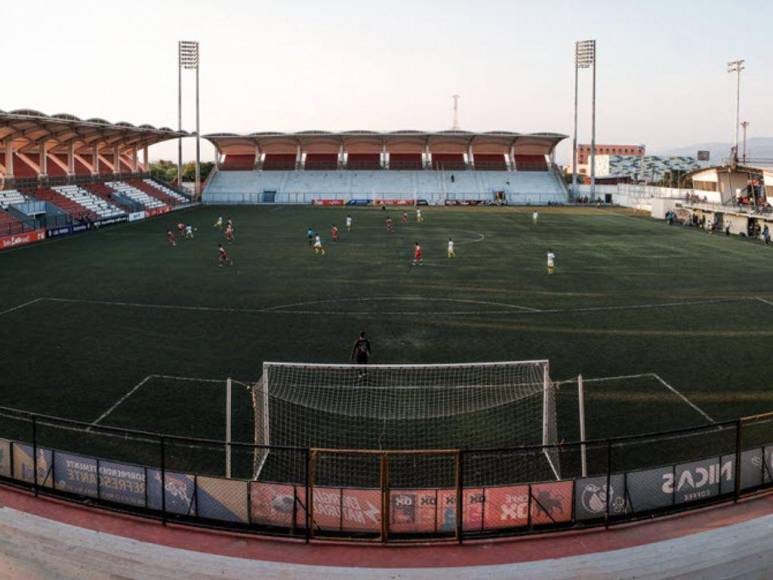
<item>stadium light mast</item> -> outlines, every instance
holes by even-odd
[[[728,62],[728,74],[736,73],[737,77],[736,111],[735,136],[735,146],[734,161],[738,162],[739,131],[740,123],[740,82],[741,72],[745,69],[744,65],[745,61],[744,59],[737,60]]]
[[[747,157],[747,129],[750,123],[748,121],[744,121],[740,123],[743,130],[743,140],[742,157],[743,163],[746,163]]]
[[[200,133],[199,94],[199,43],[196,41],[178,41],[178,129],[182,132],[182,73],[183,69],[190,70],[195,70],[196,80],[195,110],[196,122],[196,144],[195,177],[194,193],[197,199],[200,194]],[[178,138],[178,184],[182,188],[182,138]]]
[[[452,130],[456,131],[460,130],[458,112],[459,112],[458,108],[460,96],[459,94],[452,95],[453,103],[453,119]]]
[[[579,70],[593,67],[592,131],[591,154],[591,199],[595,194],[595,93],[596,89],[595,54],[596,50],[595,45],[596,40],[586,40],[575,42],[575,73],[574,96],[574,127],[572,161],[572,197],[576,199],[577,179],[577,144],[578,122],[578,96]]]

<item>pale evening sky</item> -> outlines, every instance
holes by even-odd
[[[597,142],[646,144],[650,151],[701,142],[732,141],[735,117],[735,78],[726,72],[727,60],[747,59],[742,81],[742,119],[750,122],[750,136],[773,136],[770,104],[773,100],[773,42],[764,24],[773,20],[773,3],[753,0],[733,3],[695,0],[675,1],[398,0],[152,1],[28,1],[3,4],[3,33],[0,37],[4,58],[0,110],[23,108],[174,128],[177,123],[177,40],[198,40],[201,45],[201,133],[276,130],[416,129],[437,130],[451,128],[451,94],[461,94],[461,127],[468,130],[551,131],[572,134],[573,41],[594,37],[599,44]],[[580,141],[590,141],[590,72],[582,77]],[[193,74],[188,74],[184,85],[187,92],[184,128],[193,130]],[[176,156],[176,145],[171,142],[153,147],[151,158]],[[568,139],[558,151],[564,160],[569,151]],[[212,159],[212,148],[204,144],[203,159]],[[192,142],[186,144],[186,158],[193,154]]]

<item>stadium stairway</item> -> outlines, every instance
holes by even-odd
[[[116,194],[116,192],[101,182],[82,184],[81,187],[102,199],[122,209],[127,212],[139,211],[143,208],[141,205],[131,200]]]

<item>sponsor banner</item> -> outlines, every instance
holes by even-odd
[[[0,439],[0,476],[12,477],[11,468],[11,441],[4,439]]]
[[[763,479],[764,483],[770,483],[773,479],[773,446],[764,446],[764,460]]]
[[[445,206],[476,206],[481,205],[486,206],[495,205],[491,200],[445,200]]]
[[[437,531],[438,516],[438,490],[428,490],[403,490],[390,492],[390,530],[396,533],[432,533]]]
[[[474,531],[483,529],[483,511],[485,499],[483,489],[465,489],[463,493],[463,527],[465,531]],[[457,492],[455,489],[440,489],[438,493],[437,532],[453,532],[456,528],[457,505],[456,507]]]
[[[531,485],[531,521],[533,525],[559,523],[572,521],[572,502],[574,481],[561,481],[557,482],[535,484]]]
[[[33,458],[33,446],[28,444],[18,443],[14,442],[12,446],[13,462],[13,478],[33,484],[35,464]],[[49,449],[37,448],[37,485],[51,488],[53,484],[53,479],[51,471],[52,465],[52,453]]]
[[[72,226],[72,233],[80,233],[91,229],[91,224],[89,223],[80,223]]]
[[[381,531],[381,491],[377,489],[344,489],[341,501],[342,514],[341,521],[342,531],[360,531],[377,533]]]
[[[741,470],[740,485],[741,489],[747,489],[757,487],[763,484],[764,479],[763,476],[764,463],[763,448],[758,448],[741,452]]]
[[[664,475],[661,491],[665,494],[674,494],[674,502],[678,504],[696,501],[720,495],[720,485],[723,481],[732,487],[734,476],[734,461],[727,458],[711,458],[709,459],[677,465],[674,470],[673,474]]]
[[[46,238],[52,238],[67,235],[73,234],[73,226],[65,226],[56,228],[48,229],[46,231]]]
[[[416,201],[413,199],[394,199],[390,200],[374,200],[372,205],[379,206],[412,206],[416,204]]]
[[[311,203],[312,205],[329,206],[341,206],[345,205],[345,200],[341,199],[312,199]]]
[[[201,517],[243,523],[249,523],[247,504],[248,500],[248,483],[244,481],[232,480],[199,476],[197,480],[197,492],[196,501],[198,510],[197,515]]]
[[[171,210],[169,206],[163,206],[156,208],[148,208],[145,212],[148,218],[149,218],[164,214],[169,213]]]
[[[314,500],[313,509],[314,524],[321,530],[338,531],[353,531],[380,532],[381,526],[381,490],[372,489],[314,488],[313,493]],[[298,518],[305,518],[305,512],[298,512]],[[304,525],[299,520],[298,525]]]
[[[195,480],[193,475],[184,474],[167,471],[164,476],[164,490],[165,506],[162,505],[162,477],[159,469],[147,468],[147,483],[148,507],[160,511],[164,507],[166,512],[184,515],[196,515],[195,496],[194,498]]]
[[[125,216],[120,216],[98,220],[94,222],[94,227],[100,227],[114,224],[119,223],[127,222],[127,216],[123,215]]]
[[[46,229],[39,229],[31,232],[27,232],[18,234],[0,237],[0,249],[5,249],[28,244],[43,240],[46,238]]]
[[[250,487],[250,513],[251,523],[283,527],[292,527],[293,507],[295,501],[294,486],[290,485],[251,482]],[[299,504],[296,508],[298,521],[305,527],[305,512]]]
[[[579,521],[596,519],[605,517],[608,505],[609,515],[614,516],[625,514],[627,507],[625,485],[625,476],[620,474],[610,476],[608,485],[606,476],[584,478],[576,480],[575,505],[575,519]]]
[[[97,459],[66,453],[54,451],[54,480],[56,489],[84,496],[98,497]]]
[[[132,222],[142,220],[146,218],[146,212],[144,211],[140,211],[138,212],[133,212],[128,214],[128,222]]]
[[[145,468],[141,466],[123,464],[105,461],[99,461],[99,490],[101,499],[141,507],[146,507],[146,479]]]
[[[358,206],[369,206],[371,203],[371,201],[367,199],[352,199],[347,202],[347,205]]]
[[[524,484],[519,486],[486,488],[485,493],[484,528],[487,529],[509,528],[525,526],[529,524],[529,486]]]
[[[672,505],[673,501],[671,484],[674,474],[674,467],[662,467],[653,469],[627,473],[627,491],[631,509],[634,513],[647,511]]]

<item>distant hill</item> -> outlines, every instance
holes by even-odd
[[[701,143],[677,148],[659,150],[651,154],[670,156],[696,156],[698,150],[706,150],[710,151],[710,164],[720,164],[725,159],[729,157],[732,143]],[[767,137],[760,137],[758,138],[750,138],[747,142],[747,158],[773,160],[773,138]]]

